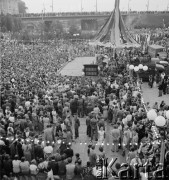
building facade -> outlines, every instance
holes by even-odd
[[[6,15],[7,14],[13,14],[11,15],[15,14],[19,14],[18,4],[18,0],[0,0],[0,15],[2,13]]]

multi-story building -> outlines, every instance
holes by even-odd
[[[0,0],[0,15],[1,13],[6,14],[13,14],[11,15],[15,14],[19,14],[18,4],[18,0]]]

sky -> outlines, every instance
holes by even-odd
[[[114,4],[115,0],[28,0],[23,0],[28,8],[28,13],[41,13],[45,8],[45,12],[52,12],[52,1],[53,1],[53,12],[73,12],[88,11],[96,11],[96,1],[97,3],[97,10],[100,11],[112,11],[114,8]],[[133,11],[146,11],[148,2],[149,1],[149,10],[156,11],[160,11],[167,10],[167,5],[169,8],[169,0],[124,0],[120,0],[120,10],[123,11],[128,11],[129,8]]]

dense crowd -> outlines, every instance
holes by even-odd
[[[113,153],[122,149],[122,154],[130,167],[130,176],[133,176],[135,164],[144,165],[146,162],[152,173],[157,170],[156,164],[160,163],[162,143],[161,138],[167,139],[167,134],[169,131],[169,124],[167,121],[166,132],[154,133],[155,124],[147,118],[147,111],[152,108],[156,110],[157,114],[164,115],[169,110],[169,106],[163,102],[150,107],[149,103],[144,104],[142,100],[142,95],[136,78],[131,78],[127,69],[124,65],[120,72],[116,72],[109,77],[95,79],[84,77],[64,77],[59,75],[59,69],[70,60],[78,56],[93,56],[94,50],[84,42],[79,42],[59,41],[57,45],[49,44],[51,45],[39,44],[34,46],[19,44],[1,39],[1,46],[2,61],[1,82],[0,138],[0,177],[5,180],[14,178],[21,179],[59,179],[66,180],[97,179],[98,174],[97,167],[101,160],[106,158],[106,137],[110,136],[110,145]],[[86,134],[90,140],[87,142],[88,148],[88,158],[87,165],[83,163],[81,158],[82,154],[76,153],[71,144],[78,142],[79,138],[80,118],[84,118],[86,122]],[[114,170],[109,169],[108,174],[109,180],[111,180],[121,175],[121,165],[117,162]],[[147,176],[145,169],[141,169],[140,174],[141,178]],[[168,154],[166,153],[165,161],[166,169],[168,168],[169,162]],[[165,146],[169,148],[167,141]],[[112,161],[109,157],[108,162]],[[71,160],[75,158],[75,162]]]

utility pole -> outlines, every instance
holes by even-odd
[[[83,10],[83,4],[82,0],[81,1],[81,13]]]
[[[147,2],[147,11],[149,11],[149,0]]]
[[[130,1],[132,0],[128,0],[128,14],[130,11]]]
[[[52,9],[52,13],[53,11],[53,0],[52,1],[52,7],[51,5]]]

